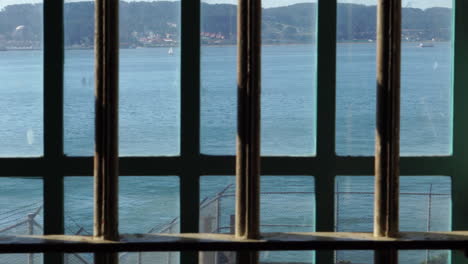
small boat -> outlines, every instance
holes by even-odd
[[[421,48],[434,47],[434,44],[432,43],[420,43],[419,46]]]
[[[172,46],[168,51],[169,56],[170,55],[173,55],[174,53]]]

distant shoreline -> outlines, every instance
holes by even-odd
[[[314,45],[317,43],[276,43],[274,44],[270,43],[266,43],[261,46],[297,46]],[[10,48],[6,47],[5,49],[0,49],[0,52],[11,51],[37,51],[44,50],[41,48],[32,48],[28,49],[24,48]],[[343,41],[341,42],[337,42],[337,44],[357,44],[361,45],[368,44],[375,44],[375,41],[370,42],[366,41]],[[119,49],[149,49],[166,48],[164,49],[171,48],[180,48],[180,46],[160,46],[156,47],[146,47],[124,48]],[[199,47],[231,47],[236,46],[236,44],[203,44]],[[402,44],[409,43],[429,43],[427,42],[434,43],[450,43],[450,41],[403,41]],[[93,47],[79,48],[81,47],[65,47],[64,50],[93,50]]]

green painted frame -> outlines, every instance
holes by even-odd
[[[180,176],[181,226],[181,233],[198,233],[200,176],[235,175],[235,156],[211,156],[200,154],[200,0],[181,0],[181,22],[182,26],[181,41],[181,154],[177,157],[122,157],[120,165],[121,175],[155,176],[176,175]],[[63,1],[44,0],[44,156],[36,158],[0,158],[0,177],[18,177],[25,176],[42,178],[44,183],[44,231],[46,235],[64,233],[64,176],[89,176],[93,174],[93,157],[68,157],[63,154],[63,74],[64,54]],[[308,175],[315,178],[317,209],[317,232],[334,232],[334,180],[336,175],[373,175],[374,171],[373,157],[344,157],[335,155],[335,135],[328,131],[335,131],[335,107],[336,32],[337,0],[318,0],[317,32],[317,88],[317,143],[317,155],[313,157],[262,157],[262,173],[266,175]],[[401,157],[401,175],[446,175],[452,177],[452,213],[452,225],[454,230],[468,230],[468,211],[464,210],[467,201],[468,171],[468,141],[465,137],[468,133],[468,119],[463,117],[463,113],[468,113],[468,105],[464,101],[468,96],[468,24],[468,2],[464,0],[454,0],[453,83],[453,155],[436,157]],[[333,251],[317,251],[316,263],[333,263]],[[196,251],[184,251],[181,255],[181,263],[197,263],[198,259]],[[61,253],[45,253],[45,263],[64,263]],[[467,262],[462,253],[453,253],[453,263],[463,263]]]

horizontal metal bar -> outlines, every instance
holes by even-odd
[[[298,233],[263,233],[260,239],[241,239],[229,234],[218,234],[202,233],[192,234],[188,233],[182,234],[148,234],[122,235],[120,241],[113,241],[97,239],[89,236],[72,236],[60,235],[38,236],[18,236],[0,237],[0,253],[21,253],[60,252],[113,252],[176,251],[267,251],[304,250],[331,250],[335,249],[346,250],[377,250],[381,249],[416,250],[424,249],[445,250],[465,250],[468,243],[468,231],[455,231],[453,232],[401,232],[397,238],[374,237],[372,233],[332,232]]]
[[[120,174],[131,176],[154,176],[181,175],[183,164],[181,157],[120,157]],[[262,167],[262,175],[316,175],[322,170],[320,158],[315,157],[262,157],[261,161]],[[454,174],[454,157],[439,156],[441,157],[401,157],[401,175],[412,175],[417,176],[440,175],[450,176]],[[0,158],[0,177],[40,177],[47,176],[50,168],[44,158]],[[208,156],[202,155],[193,160],[198,165],[196,175],[235,175],[235,156]],[[334,165],[336,175],[373,175],[374,157],[336,157]],[[62,166],[65,176],[91,176],[93,172],[93,157],[62,157],[58,162],[57,166]]]

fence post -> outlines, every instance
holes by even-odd
[[[137,264],[141,264],[142,262],[142,253],[141,252],[137,252]]]
[[[216,204],[215,208],[216,212],[216,228],[217,232],[220,232],[220,214],[221,216],[220,209],[220,203],[221,195],[218,193],[216,197]]]
[[[339,199],[340,193],[339,188],[339,184],[337,180],[336,183],[336,204],[335,209],[336,207],[335,218],[335,231],[338,232],[339,232]]]
[[[339,204],[339,196],[340,192],[339,187],[339,183],[340,182],[336,181],[336,188],[335,192],[336,194],[336,198],[335,202],[336,204],[335,209],[336,207],[335,216],[335,232],[339,232],[339,209],[340,211]],[[338,251],[336,251],[336,253],[334,255],[334,263],[337,263],[338,257]]]
[[[431,216],[432,198],[432,184],[429,185],[428,209],[427,225],[426,230],[428,233],[431,229]],[[426,250],[426,263],[428,263],[429,259],[429,250]]]
[[[218,193],[216,197],[216,203],[215,207],[216,213],[216,231],[218,234],[221,230],[220,229],[220,216],[221,218],[220,205],[221,193]],[[220,256],[220,252],[214,252],[214,264],[218,264],[219,261],[218,260]]]
[[[233,215],[230,215],[230,234],[234,234],[235,232],[235,214],[231,214]]]
[[[27,219],[28,227],[28,235],[33,235],[34,233],[34,220],[35,214],[31,213],[27,215],[28,221]],[[28,255],[28,264],[33,264],[34,260],[33,255],[34,254],[30,253]]]

